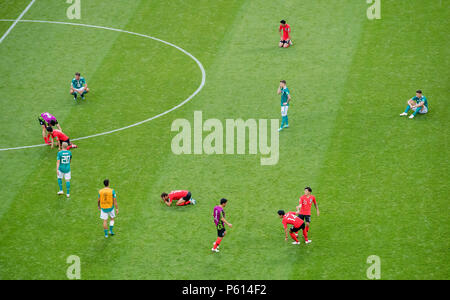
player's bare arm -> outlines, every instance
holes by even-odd
[[[316,210],[317,216],[319,216],[320,215],[319,210],[318,204],[316,203],[314,203]]]
[[[116,215],[118,215],[119,211],[118,205],[117,202],[117,198],[113,198],[114,204],[114,205],[116,208]]]
[[[222,216],[221,221],[222,221],[228,226],[231,228],[232,226],[232,224],[226,221],[227,220],[223,217]]]

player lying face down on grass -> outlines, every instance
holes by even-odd
[[[62,143],[65,142],[69,145],[68,146],[67,150],[69,150],[72,148],[77,148],[77,145],[71,143],[69,137],[66,135],[61,131],[57,130],[53,130],[53,128],[51,127],[47,127],[46,130],[50,133],[52,138],[50,139],[51,143],[51,147],[53,150],[54,143],[53,138],[57,138],[59,151],[62,147]]]
[[[289,24],[287,24],[285,20],[281,20],[280,23],[279,29],[280,37],[279,47],[282,48],[287,48],[291,45],[293,44],[291,38],[290,34],[291,32],[291,28]]]
[[[178,201],[176,203],[177,206],[182,206],[191,204],[195,206],[196,202],[191,196],[191,192],[190,192],[186,190],[174,190],[176,191],[171,191],[169,194],[165,193],[165,192],[161,194],[161,201],[165,203],[167,206],[171,206],[171,205],[174,200]]]
[[[402,116],[407,116],[409,111],[413,109],[413,113],[408,117],[412,120],[415,117],[417,113],[424,114],[428,113],[428,103],[427,98],[423,95],[421,90],[417,90],[416,92],[416,96],[413,97],[407,101],[407,106],[404,112],[399,115]]]
[[[70,94],[74,96],[74,100],[77,100],[77,95],[79,94],[84,101],[85,97],[85,94],[89,92],[89,89],[86,82],[85,78],[81,76],[79,72],[75,73],[75,78],[72,79],[71,83]]]
[[[60,124],[54,116],[47,112],[43,112],[38,118],[38,120],[42,128],[42,135],[46,144],[50,145],[51,143],[50,142],[51,134],[47,131],[47,127],[52,127],[52,128],[56,126],[61,132],[62,130]]]
[[[304,238],[306,244],[311,243],[311,240],[308,240],[307,233],[304,222],[298,217],[296,216],[295,212],[289,212],[285,214],[284,210],[279,210],[278,213],[279,217],[281,218],[285,233],[285,238],[286,242],[288,239],[287,226],[288,224],[292,225],[292,226],[289,231],[291,238],[295,241],[291,244],[300,244],[299,240],[297,238],[297,232],[301,229],[302,229]]]
[[[222,240],[226,233],[225,226],[225,224],[231,228],[232,224],[228,222],[225,218],[225,214],[224,209],[228,201],[224,198],[223,197],[220,201],[220,205],[215,206],[213,212],[214,222],[216,226],[217,230],[218,237],[217,238],[213,245],[212,251],[215,252],[219,252],[219,246],[222,241]]]

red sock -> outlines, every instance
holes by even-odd
[[[292,238],[293,240],[294,238],[294,241],[298,242],[298,240],[295,234],[296,233],[291,232],[290,235]]]
[[[306,226],[306,230],[308,233],[309,230],[309,226]]]
[[[179,204],[176,205],[181,206],[182,206],[190,204],[190,201],[185,201]]]
[[[67,147],[67,150],[70,150],[72,147],[72,145],[71,145]]]
[[[305,241],[308,241],[307,232],[307,230],[305,229],[303,229],[303,234]]]
[[[221,238],[217,238],[216,242],[214,244],[213,249],[216,249],[220,244],[222,239]]]

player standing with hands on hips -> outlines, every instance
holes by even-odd
[[[278,131],[280,131],[284,128],[288,128],[289,127],[288,123],[288,119],[287,112],[288,114],[289,103],[291,100],[290,92],[286,85],[286,81],[285,80],[281,80],[277,92],[278,95],[282,94],[281,95],[281,112],[282,120],[281,125]]]

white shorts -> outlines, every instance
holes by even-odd
[[[109,212],[104,212],[101,208],[100,211],[100,218],[104,220],[107,220],[109,215],[110,218],[115,218],[115,210],[113,209]]]
[[[58,179],[62,179],[64,177],[66,181],[69,181],[71,178],[71,172],[66,173],[62,173],[62,172],[58,170],[57,173],[57,177]]]
[[[75,91],[79,93],[83,93],[85,91],[85,87],[81,87],[83,88],[77,89],[74,88]]]
[[[424,114],[425,114],[429,111],[428,110],[426,106],[421,107],[423,108],[417,113]]]
[[[287,114],[289,106],[285,105],[287,106],[281,106],[281,115],[284,116],[282,117],[287,116]]]

